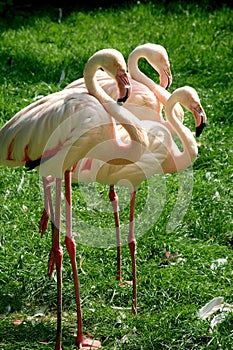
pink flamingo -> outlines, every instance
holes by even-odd
[[[30,169],[39,167],[40,174],[44,177],[53,176],[56,180],[56,202],[55,211],[53,211],[52,203],[48,206],[50,215],[53,222],[52,229],[52,247],[49,260],[48,271],[50,276],[55,266],[57,274],[57,291],[58,299],[57,322],[57,332],[55,350],[61,350],[62,326],[62,264],[63,252],[60,243],[60,224],[62,180],[64,175],[65,183],[66,205],[66,235],[65,242],[70,257],[73,273],[77,307],[77,320],[78,332],[76,342],[79,348],[88,349],[102,347],[99,341],[86,338],[83,334],[80,295],[76,262],[76,248],[72,233],[71,209],[72,205],[71,192],[71,172],[73,165],[85,157],[94,157],[104,161],[109,158],[105,150],[100,147],[106,140],[112,156],[111,164],[122,162],[126,164],[138,160],[148,142],[147,134],[138,123],[138,119],[118,104],[98,85],[95,75],[97,69],[101,67],[116,79],[119,92],[119,100],[122,104],[129,95],[129,82],[126,73],[126,65],[123,57],[118,51],[111,49],[99,51],[90,58],[85,66],[84,75],[85,82],[89,93],[81,93],[73,89],[67,89],[47,96],[31,104],[19,112],[0,129],[0,164],[7,166],[26,166]],[[131,142],[124,146],[120,145],[115,137],[115,131],[112,116],[124,126],[130,136]],[[98,152],[91,152],[99,145]]]
[[[73,171],[72,176],[74,181],[89,182],[93,182],[97,181],[103,184],[125,186],[129,186],[131,191],[130,208],[130,221],[129,228],[128,243],[131,255],[133,284],[133,295],[132,311],[135,315],[137,309],[136,274],[136,240],[134,230],[134,215],[136,195],[137,188],[142,181],[149,178],[155,174],[179,172],[185,169],[194,162],[198,153],[197,145],[194,137],[191,131],[180,121],[175,112],[175,107],[178,102],[193,113],[196,126],[196,137],[200,135],[206,122],[206,116],[196,91],[190,87],[185,87],[175,90],[168,100],[165,107],[165,113],[167,121],[175,131],[182,143],[183,150],[180,151],[174,140],[170,131],[166,126],[158,122],[145,120],[141,121],[140,124],[146,130],[149,140],[148,145],[138,161],[128,164],[112,164],[95,159],[88,160],[88,168],[86,165],[87,159],[82,160]],[[98,154],[98,145],[95,152]],[[122,184],[121,180],[126,180]]]

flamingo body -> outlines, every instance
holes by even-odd
[[[149,178],[153,175],[163,173],[163,169],[162,165],[165,159],[167,158],[169,151],[171,139],[171,135],[169,130],[159,123],[148,120],[141,122],[141,124],[148,134],[149,140],[148,147],[145,147],[142,155],[139,160],[133,163],[125,165],[119,165],[111,164],[95,159],[91,159],[90,164],[88,159],[84,159],[80,162],[72,173],[72,177],[73,181],[90,182],[99,182],[103,184],[126,186],[135,189],[143,181]],[[89,163],[91,168],[85,166]]]
[[[67,169],[75,163],[75,159],[82,159],[86,152],[94,146],[93,140],[97,144],[105,139],[112,139],[114,136],[110,127],[112,123],[111,118],[96,98],[86,93],[82,94],[78,93],[74,90],[65,90],[47,96],[25,108],[15,115],[0,131],[1,141],[1,145],[0,164],[7,166],[23,166],[33,161],[39,160],[43,157],[44,163],[47,159],[47,165],[53,159],[61,157],[61,153],[66,154],[69,150],[71,146],[76,148],[77,152],[73,160],[69,154],[61,159],[65,160],[63,167],[57,172],[56,160],[49,167],[51,170],[41,172],[46,176],[51,175],[62,178],[64,173],[64,169]]]

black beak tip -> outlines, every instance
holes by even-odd
[[[167,75],[167,79],[168,79],[166,88],[164,89],[168,90],[168,88],[169,88],[171,84],[171,80],[169,76],[170,75]]]
[[[126,88],[126,93],[124,97],[123,98],[119,98],[117,101],[118,106],[119,105],[123,105],[127,100],[129,96],[129,88]]]
[[[122,106],[124,103],[121,99],[118,99],[117,102],[118,105]]]
[[[201,123],[197,128],[196,126],[196,137],[199,137],[201,134],[206,124],[205,123]]]

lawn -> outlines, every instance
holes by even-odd
[[[9,6],[0,15],[0,127],[18,111],[38,98],[59,90],[82,75],[85,62],[96,51],[103,48],[112,47],[121,51],[126,59],[131,51],[140,44],[150,42],[163,45],[168,51],[174,81],[169,92],[184,85],[190,85],[197,90],[208,119],[208,124],[198,141],[199,155],[192,167],[180,174],[155,176],[140,186],[138,193],[136,219],[138,279],[138,315],[134,316],[130,313],[131,299],[131,286],[120,287],[115,279],[116,262],[114,221],[108,201],[108,188],[99,184],[91,185],[81,184],[73,186],[74,196],[74,232],[76,239],[85,332],[100,340],[104,349],[176,350],[207,349],[232,350],[233,338],[233,314],[218,311],[212,317],[219,314],[225,317],[211,329],[210,324],[211,319],[201,320],[197,315],[198,310],[212,299],[221,296],[227,304],[232,305],[233,253],[233,193],[232,189],[233,171],[232,125],[233,121],[232,96],[233,9],[225,2],[215,6],[206,0],[200,4],[194,1],[153,3],[140,1],[112,7],[80,8],[73,7],[13,8]],[[41,240],[38,224],[43,208],[42,185],[37,171],[28,172],[24,168],[0,168],[0,350],[33,349],[53,349],[56,326],[56,287],[55,278],[47,279],[47,264],[51,243],[50,231]],[[64,315],[63,349],[75,349],[74,342],[76,329],[74,292],[68,255],[64,247],[63,275]],[[129,196],[128,191],[118,188],[123,240],[123,278],[128,281],[131,277],[129,250],[126,243],[129,208]],[[139,67],[151,78],[158,82],[158,74],[142,59]],[[185,112],[185,124],[194,131],[194,124],[189,112]]]

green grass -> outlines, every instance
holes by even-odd
[[[209,322],[198,319],[197,310],[214,297],[223,296],[227,303],[233,304],[232,291],[233,198],[232,187],[233,173],[232,124],[233,120],[232,103],[233,88],[232,53],[233,45],[232,38],[233,10],[225,4],[211,9],[211,2],[205,1],[203,6],[193,2],[188,5],[171,2],[167,6],[163,5],[138,2],[124,7],[95,9],[88,11],[63,9],[63,15],[60,19],[57,7],[28,13],[21,10],[10,13],[0,19],[0,126],[18,111],[39,96],[58,91],[73,80],[83,75],[83,67],[89,56],[100,48],[113,47],[121,51],[126,57],[137,45],[149,42],[161,44],[168,50],[173,76],[173,84],[169,91],[184,85],[190,85],[197,89],[208,118],[208,125],[200,138],[199,156],[192,168],[183,174],[155,177],[140,187],[137,204],[138,314],[135,318],[130,312],[131,300],[131,287],[122,288],[117,285],[115,278],[114,224],[108,200],[108,188],[100,185],[90,186],[74,185],[74,219],[75,231],[80,233],[81,241],[78,245],[78,263],[81,256],[83,261],[80,271],[84,325],[85,332],[91,334],[102,342],[104,349],[152,349],[161,350],[216,349],[231,350],[233,341],[233,317],[231,313],[210,332]],[[12,169],[0,167],[0,350],[31,349],[53,349],[56,324],[56,288],[55,281],[46,277],[48,255],[51,243],[50,233],[41,239],[38,230],[38,224],[43,207],[41,184],[37,172],[28,172],[23,169]],[[74,349],[75,319],[75,304],[71,272],[67,252],[64,248],[64,328],[63,337],[64,349]],[[124,243],[126,236],[129,204],[127,191],[119,190]],[[130,260],[127,245],[123,245],[123,276],[125,280],[130,279]],[[143,60],[139,65],[153,80],[158,80],[157,74]],[[227,263],[215,269],[210,267],[218,258],[227,258]],[[180,258],[166,259],[166,252],[180,254]],[[101,238],[98,248],[97,240],[88,241],[84,234]],[[192,129],[194,124],[187,112],[185,122]],[[36,316],[38,310],[42,310],[42,317]],[[62,71],[66,77],[61,81]],[[23,321],[18,326],[15,320]]]

